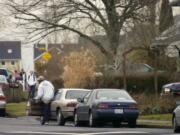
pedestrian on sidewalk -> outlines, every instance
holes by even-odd
[[[42,117],[43,117],[41,121],[41,125],[43,125],[47,122],[49,122],[50,116],[50,112],[51,112],[50,108],[51,102],[54,97],[54,88],[53,84],[49,81],[45,80],[46,79],[42,76],[40,76],[39,78],[38,76],[38,81],[39,83],[37,95],[35,98],[36,101],[40,101],[39,100],[43,103],[42,113]]]
[[[29,99],[33,99],[35,97],[36,83],[37,82],[35,73],[33,72],[35,71],[30,71],[30,75],[29,73],[27,80],[29,93],[28,98]]]

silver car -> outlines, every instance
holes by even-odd
[[[77,100],[78,98],[82,98],[90,92],[90,90],[86,89],[79,89],[68,88],[64,89],[59,89],[55,96],[54,101],[52,101],[51,106],[51,117],[52,119],[56,119],[58,125],[64,125],[67,120],[69,120],[73,121],[74,115],[74,110],[78,102]]]
[[[180,133],[180,102],[178,102],[180,101],[176,102],[177,106],[174,110],[173,113],[172,122],[174,133]]]
[[[3,116],[4,117],[6,113],[6,108],[5,110],[6,104],[6,100],[5,96],[1,87],[0,88],[0,116]]]

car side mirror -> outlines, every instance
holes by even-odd
[[[76,100],[81,103],[85,102],[84,101],[84,100],[85,99],[79,98]]]

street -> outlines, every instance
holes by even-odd
[[[21,117],[17,118],[0,118],[0,135],[23,135],[27,134],[32,135],[129,135],[133,134],[142,135],[169,135],[173,134],[173,130],[172,129],[168,129],[148,128],[143,128],[139,127],[135,128],[129,128],[125,126],[123,126],[119,128],[114,128],[110,125],[108,125],[104,127],[95,128],[85,127],[73,127],[75,126],[71,123],[68,123],[64,126],[57,126],[55,122],[54,121],[50,121],[49,125],[40,126],[42,125],[40,125],[38,120],[37,120],[33,117]]]

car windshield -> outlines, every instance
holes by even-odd
[[[0,75],[8,76],[8,74],[6,70],[4,69],[0,69]]]
[[[89,91],[77,90],[71,90],[67,91],[65,98],[68,99],[74,99],[83,98],[87,93],[88,95]]]
[[[6,77],[1,75],[0,76],[0,83],[7,83]]]
[[[112,100],[122,100],[120,99],[124,100],[124,99],[128,100],[132,100],[131,96],[125,91],[123,90],[100,90],[99,92],[98,90],[96,97],[97,99]]]

